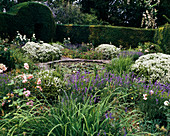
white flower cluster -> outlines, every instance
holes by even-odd
[[[55,76],[54,72],[56,72],[52,70],[48,71],[50,70],[44,70],[46,71],[41,71],[39,74],[39,75],[42,80],[43,85],[44,89],[49,90],[52,92],[59,92],[63,91],[64,87],[64,83],[59,77]]]
[[[103,57],[103,59],[111,59],[117,56],[120,52],[120,48],[115,47],[117,46],[106,44],[102,44],[100,45],[96,48],[95,49],[96,52],[101,53],[102,53]]]
[[[0,64],[0,73],[4,73],[2,72],[7,70],[7,69],[5,65],[4,64]]]
[[[33,60],[43,62],[45,62],[53,60],[60,59],[62,55],[62,54],[59,48],[58,48],[46,43],[39,43],[31,42],[27,42],[22,48],[25,52],[25,54],[30,56]]]
[[[59,48],[61,50],[65,48],[63,46],[56,43],[52,43],[52,46]]]
[[[159,53],[152,53],[154,54],[149,54],[141,56],[138,60],[137,59],[134,65],[132,65],[131,70],[133,71],[143,78],[143,80],[148,80],[155,82],[157,80],[159,82],[165,83],[166,82],[170,82],[170,55]]]

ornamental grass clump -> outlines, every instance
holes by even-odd
[[[106,67],[107,71],[111,71],[113,73],[121,75],[124,73],[127,73],[127,75],[130,71],[131,66],[134,62],[130,56],[125,56],[127,57],[121,56],[118,57],[120,58],[116,58],[112,59],[110,63],[106,64]]]
[[[106,44],[103,44],[99,45],[96,49],[95,47],[95,51],[98,53],[101,53],[102,55],[102,59],[107,59],[105,60],[116,58],[114,57],[118,57],[117,56],[120,52],[120,48],[115,47],[117,46]]]
[[[154,54],[149,54],[141,56],[138,60],[136,60],[134,65],[132,65],[131,69],[134,73],[140,77],[142,77],[143,80],[147,81],[156,82],[156,81],[164,83],[168,82],[169,84],[170,80],[170,55],[168,55],[160,53],[152,53]]]
[[[29,57],[35,61],[41,62],[45,62],[53,60],[57,60],[61,58],[62,54],[59,48],[46,43],[39,43],[31,42],[27,42],[22,48],[25,53],[25,55],[31,56]]]

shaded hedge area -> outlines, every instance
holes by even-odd
[[[0,36],[1,38],[5,38],[9,36],[10,34],[10,37],[14,37],[16,31],[14,27],[12,27],[13,25],[14,16],[12,14],[4,13],[0,12]]]
[[[1,37],[5,37],[5,36],[9,35],[11,40],[16,34],[16,31],[18,31],[23,35],[27,35],[27,37],[31,37],[34,32],[35,34],[37,39],[38,39],[42,40],[46,42],[50,42],[54,36],[55,29],[55,25],[54,20],[52,14],[50,10],[47,6],[34,2],[25,2],[16,5],[12,7],[8,13],[0,13],[0,33]]]
[[[77,43],[81,43],[83,42],[88,43],[92,42],[95,46],[101,44],[106,43],[110,43],[110,42],[116,46],[122,45],[125,47],[129,47],[129,46],[133,47],[137,47],[138,43],[141,42],[145,42],[149,41],[153,42],[154,41],[153,39],[155,32],[155,30],[153,29],[145,29],[126,27],[109,26],[95,25],[61,25],[57,24],[56,27],[56,36],[55,40],[58,41],[62,42],[64,38],[69,37],[71,38],[71,42],[74,44]]]
[[[162,49],[163,49],[164,53],[169,54],[170,54],[170,24],[166,24],[163,26],[158,28],[155,33],[154,39],[155,43],[159,44]]]

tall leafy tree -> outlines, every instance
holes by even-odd
[[[158,17],[157,22],[158,26],[164,25],[164,24],[168,22],[168,21],[164,16],[164,15],[168,18],[170,19],[170,0],[160,0],[160,4],[158,5],[157,6],[157,11],[158,9],[157,15],[157,19]]]
[[[80,2],[82,6],[82,11],[90,13],[92,10],[97,15],[98,19],[103,19],[101,20],[108,21],[110,24],[124,26],[129,26],[140,27],[141,24],[142,14],[145,10],[144,6],[142,2],[144,0],[104,0],[106,1],[100,0],[81,0]]]

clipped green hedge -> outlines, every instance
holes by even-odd
[[[162,49],[163,49],[164,53],[169,54],[170,54],[170,24],[166,24],[163,26],[158,28],[155,33],[154,39],[155,43],[159,44]]]
[[[7,38],[9,34],[11,38],[12,37],[14,36],[16,31],[14,27],[13,28],[14,25],[13,24],[14,20],[13,22],[14,18],[14,16],[10,14],[6,13],[4,13],[0,12],[0,37],[3,38]]]
[[[81,42],[89,43],[91,42],[96,46],[100,44],[106,43],[110,43],[110,42],[116,46],[122,45],[125,47],[137,47],[138,43],[141,42],[145,42],[149,41],[153,42],[153,38],[155,33],[155,30],[153,29],[145,29],[126,27],[109,26],[97,25],[70,25],[72,24],[66,25],[61,25],[57,24],[56,27],[56,38],[53,38],[57,41],[58,41],[62,42],[64,38],[69,37],[71,38],[71,43],[75,44],[76,43],[83,43]]]
[[[52,13],[48,7],[42,4],[41,4],[34,2],[25,2],[16,5],[12,7],[8,13],[0,13],[0,36],[3,37],[8,34],[11,38],[12,39],[16,33],[16,31],[18,31],[23,35],[27,35],[27,37],[31,37],[34,32],[35,34],[37,39],[38,39],[42,40],[46,42],[50,42],[53,39],[55,31],[55,25]]]

